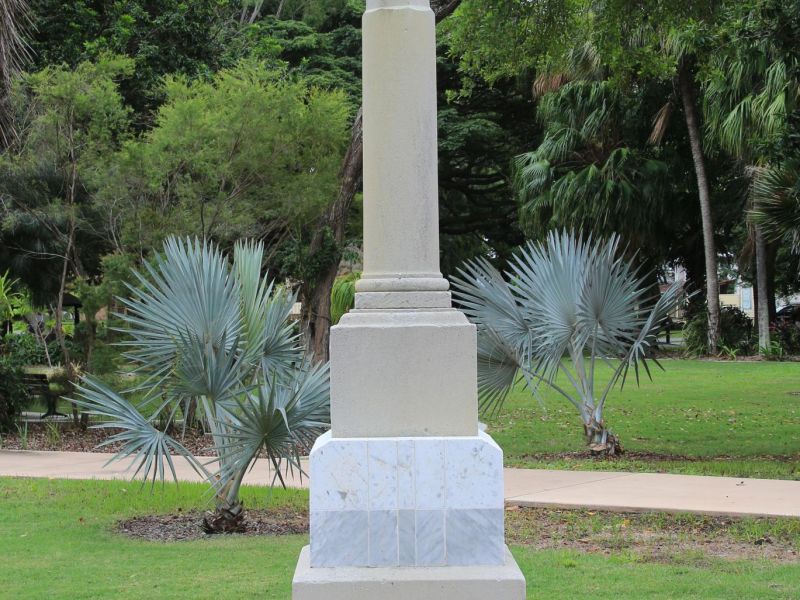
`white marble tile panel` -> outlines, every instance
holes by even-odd
[[[439,566],[445,564],[445,526],[444,522],[445,510],[416,510],[416,566]]]
[[[414,566],[416,562],[416,515],[414,510],[400,510],[398,513],[398,530],[399,566]]]
[[[415,439],[415,446],[414,476],[415,482],[415,509],[420,510],[428,510],[443,509],[445,505],[445,441],[439,437],[438,439]]]
[[[448,510],[446,517],[446,555],[447,564],[457,566],[480,565],[500,565],[504,563],[504,534],[503,527],[504,513],[503,509],[488,509],[474,510]]]
[[[398,453],[397,442],[393,440],[370,440],[368,444],[369,466],[369,510],[389,510],[398,508]]]
[[[398,552],[398,510],[378,510],[369,512],[369,565],[374,567],[395,566],[399,565]]]
[[[366,566],[368,562],[368,546],[369,524],[367,511],[338,511],[336,512],[312,512],[310,525],[311,557],[312,567],[358,566]]]
[[[367,441],[331,439],[329,436],[324,442],[316,444],[310,458],[310,504],[311,510],[368,510],[369,504]]]
[[[446,487],[447,509],[495,509],[504,507],[503,486],[503,458],[501,449],[483,433],[480,437],[470,438],[453,438],[447,442]]]
[[[415,458],[414,441],[410,439],[402,439],[397,441],[397,461],[398,509],[415,509],[414,456]]]

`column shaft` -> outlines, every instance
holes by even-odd
[[[438,189],[435,18],[427,2],[405,3],[377,0],[363,17],[364,139],[364,281],[358,289],[374,292],[442,290],[442,282],[423,281],[440,279],[438,232]],[[409,279],[421,280],[415,286]],[[382,283],[368,280],[388,280]],[[403,283],[391,280],[404,279]]]

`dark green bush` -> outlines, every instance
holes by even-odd
[[[14,429],[17,418],[28,399],[27,390],[23,382],[24,373],[20,367],[11,362],[8,358],[0,356],[0,432],[7,432]]]
[[[779,343],[784,353],[788,355],[796,355],[800,354],[800,328],[793,322],[774,324],[771,330],[771,336],[773,340]]]
[[[9,335],[4,338],[0,347],[0,354],[17,366],[40,365],[47,365],[47,357],[41,343],[31,334],[26,334]],[[56,340],[48,342],[47,347],[52,365],[63,364],[63,357],[60,346]],[[67,345],[73,361],[80,361],[82,353],[81,348],[71,340],[67,339]]]
[[[734,307],[722,307],[721,311],[720,336],[717,347],[721,350],[726,348],[743,355],[750,354],[755,350],[753,335],[753,322],[743,311]],[[688,320],[684,330],[684,342],[688,353],[694,355],[703,355],[708,354],[708,315],[706,310],[696,314]]]

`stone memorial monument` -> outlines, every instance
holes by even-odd
[[[435,21],[428,0],[368,0],[363,22],[364,232],[364,275],[357,285],[356,306],[331,332],[331,431],[318,439],[310,455],[310,547],[303,548],[293,582],[293,600],[479,600],[525,600],[525,580],[504,543],[503,457],[501,449],[477,427],[476,328],[452,306],[449,285],[439,272]]]

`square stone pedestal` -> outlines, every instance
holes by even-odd
[[[504,531],[503,452],[487,434],[481,432],[475,437],[334,439],[329,432],[318,439],[310,455],[310,540],[312,568],[347,567],[385,567],[502,566],[505,561]]]
[[[477,352],[476,329],[461,312],[451,309],[426,310],[355,310],[345,315],[337,326],[331,328],[331,406],[332,434],[334,438],[359,438],[425,436],[475,436],[478,428],[477,367],[476,356]]]
[[[311,568],[310,550],[307,545],[301,553],[294,577],[292,600],[525,600],[526,586],[524,577],[509,551],[505,548],[505,564],[496,566],[390,567],[369,568],[359,567]]]

